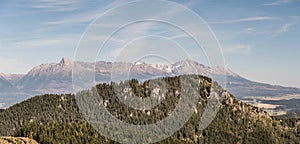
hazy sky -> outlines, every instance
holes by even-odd
[[[227,1],[217,0],[186,0],[177,2],[186,6],[195,12],[206,21],[218,39],[223,49],[227,67],[235,72],[249,79],[274,84],[300,87],[300,41],[300,0],[267,0],[263,1],[259,0],[244,1],[236,0]],[[0,3],[0,73],[27,73],[32,67],[42,63],[57,62],[63,57],[73,58],[78,41],[90,24],[100,15],[107,10],[129,1],[121,0],[116,1],[92,0],[79,1],[77,0],[1,0]],[[109,56],[114,54],[115,50],[104,54],[108,58],[99,58],[102,59],[111,60]],[[142,27],[151,27],[151,25],[142,25]],[[137,10],[132,9],[132,14]],[[145,6],[142,8],[149,8],[149,6]],[[138,29],[134,27],[131,29]]]

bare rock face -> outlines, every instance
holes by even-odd
[[[24,137],[0,137],[0,143],[3,144],[10,144],[14,143],[21,144],[38,144],[38,142],[32,139]]]

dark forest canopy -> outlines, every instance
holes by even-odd
[[[281,119],[270,117],[267,113],[256,107],[243,103],[214,83],[209,78],[197,75],[188,75],[189,78],[194,79],[197,83],[193,87],[197,89],[197,93],[199,100],[196,109],[192,116],[184,126],[170,137],[158,143],[250,143],[300,143],[300,127],[298,119]],[[85,119],[76,102],[75,95],[71,94],[64,94],[60,95],[54,94],[46,94],[48,95],[37,96],[29,99],[4,110],[0,110],[0,136],[12,136],[31,137],[40,143],[117,143],[99,134]],[[157,78],[156,80],[164,80],[166,89],[165,97],[160,104],[148,111],[137,110],[129,107],[122,103],[116,95],[115,87],[121,87],[128,83],[134,94],[142,98],[150,97],[150,81],[146,81],[141,83],[134,79],[121,83],[99,84],[95,87],[101,99],[97,102],[107,102],[106,107],[109,112],[117,118],[125,122],[140,125],[155,123],[167,117],[169,113],[173,111],[179,99],[183,84],[180,80],[183,76]],[[226,93],[222,98],[221,105],[216,117],[208,127],[203,130],[199,130],[198,124],[208,100],[212,87],[221,93]]]

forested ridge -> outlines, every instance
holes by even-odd
[[[244,103],[240,101],[213,82],[209,78],[197,75],[186,75],[198,83],[190,85],[196,87],[199,100],[195,110],[192,116],[184,126],[170,137],[158,143],[277,143],[281,144],[286,143],[300,143],[300,126],[299,119],[295,118],[288,118],[282,119],[271,117],[265,112],[258,108]],[[0,136],[30,137],[40,143],[100,143],[117,143],[99,134],[85,119],[76,103],[75,95],[71,94],[46,94],[48,95],[37,96],[29,99],[4,110],[0,110]],[[121,88],[128,84],[132,89],[133,93],[137,96],[142,98],[149,97],[151,88],[150,85],[151,81],[147,81],[140,83],[134,79],[120,83],[98,84],[96,89],[101,99],[95,98],[100,102],[105,103],[107,110],[115,117],[125,122],[138,125],[151,124],[163,119],[167,117],[174,109],[179,100],[182,89],[182,82],[180,81],[183,76],[178,76],[155,79],[165,81],[164,100],[158,105],[151,110],[138,110],[128,107],[119,100],[116,94],[118,93],[114,88]],[[203,112],[209,98],[212,85],[222,96],[222,103],[216,117],[206,129],[202,130],[198,128],[198,124]],[[87,91],[82,91],[82,93],[87,93]]]

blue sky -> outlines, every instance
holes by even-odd
[[[299,65],[300,51],[299,43],[300,31],[300,0],[267,0],[263,1],[259,0],[246,1],[234,0],[229,1],[211,0],[189,0],[181,1],[177,1],[195,12],[206,21],[218,39],[223,50],[227,67],[243,76],[252,80],[274,84],[300,87],[300,69]],[[82,35],[91,23],[100,15],[107,10],[114,7],[129,2],[124,0],[111,1],[105,0],[87,0],[83,1],[69,0],[0,0],[0,33],[0,72],[7,73],[27,73],[32,67],[42,63],[57,62],[63,57],[73,58],[77,44]],[[102,60],[111,60],[111,56],[118,50],[110,50],[103,54]],[[132,9],[132,14],[137,10]],[[146,6],[143,8],[150,8]],[[149,27],[152,25],[145,25]]]

